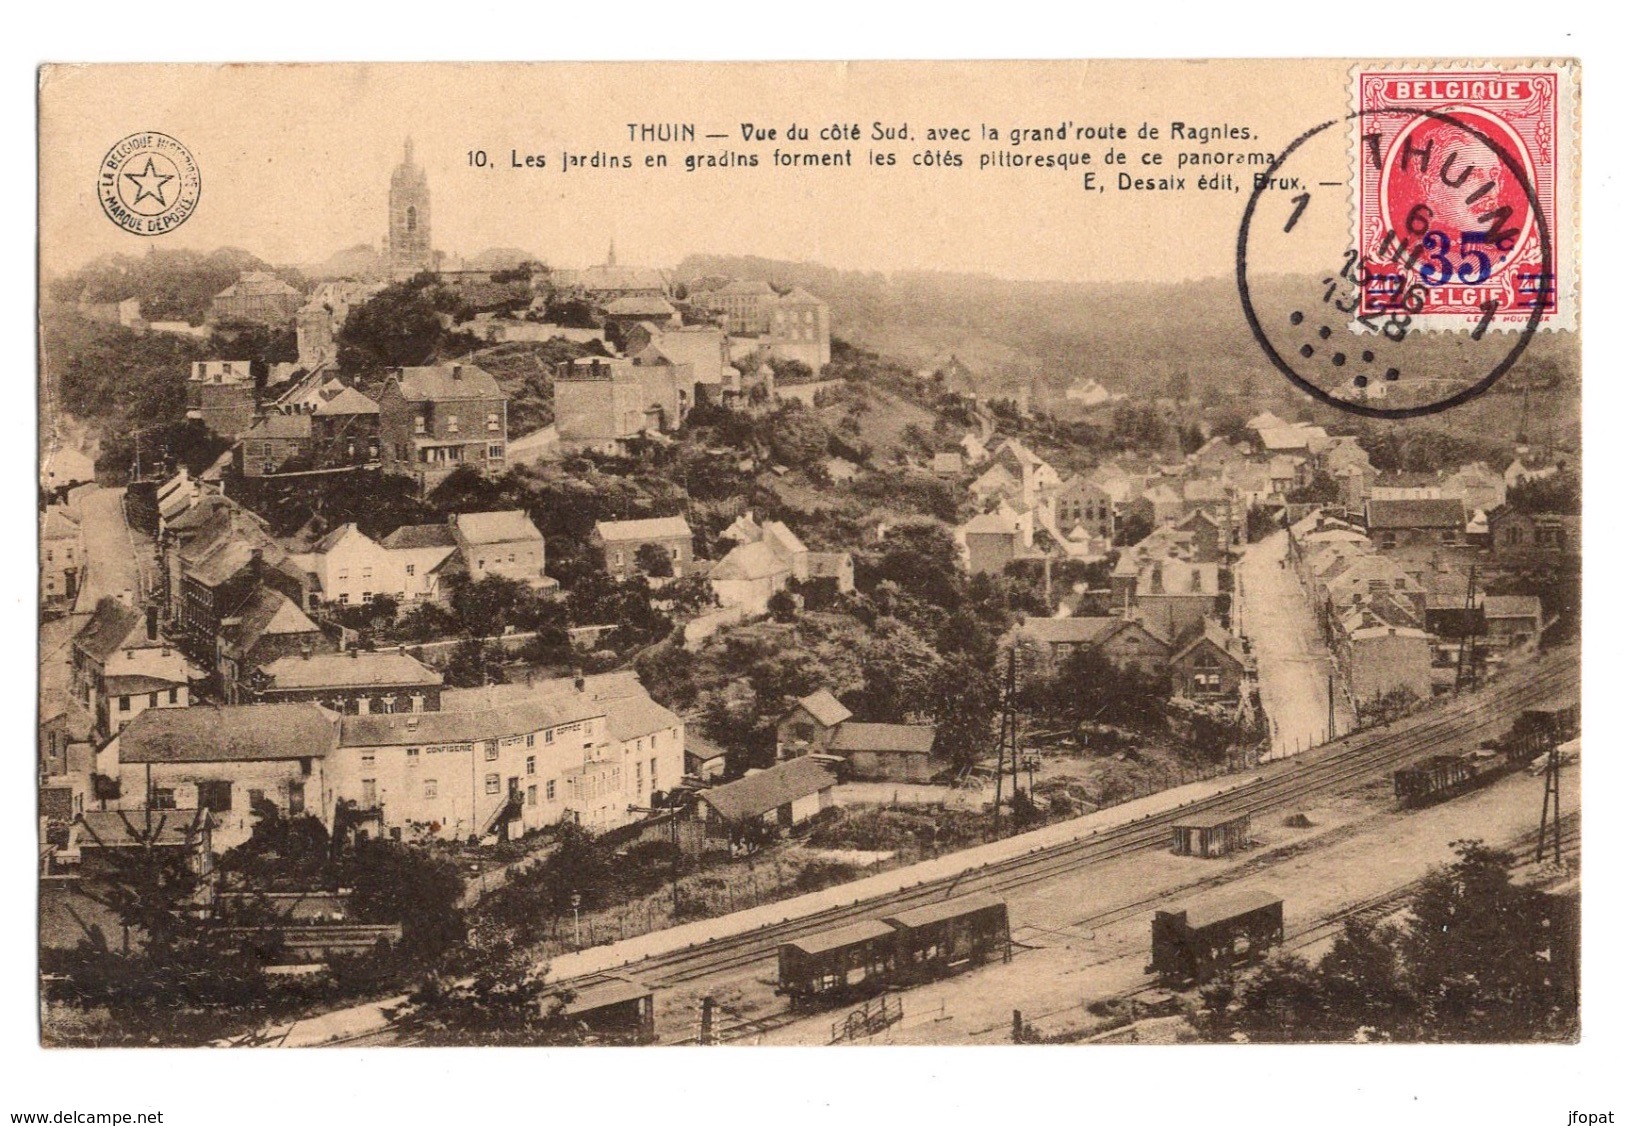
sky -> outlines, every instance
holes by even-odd
[[[1168,281],[1230,273],[1245,192],[1088,192],[1080,170],[976,169],[981,152],[1090,152],[1102,180],[1172,172],[1138,163],[1143,150],[1279,150],[1306,129],[1348,110],[1347,64],[1326,59],[1241,62],[658,64],[448,64],[68,67],[47,69],[41,87],[41,261],[48,276],[108,252],[143,253],[150,244],[204,250],[237,245],[279,265],[316,263],[344,247],[384,240],[388,176],[409,134],[431,183],[434,245],[454,255],[517,246],[563,268],[601,262],[613,237],[621,263],[671,267],[687,253],[751,254],[864,270],[933,269],[1063,281]],[[194,153],[203,178],[200,205],[186,224],[154,240],[124,233],[102,214],[94,192],[97,163],[120,138],[143,129],[168,133]],[[774,150],[852,151],[853,168],[679,169],[684,153],[753,152],[767,166]],[[877,122],[966,129],[972,144],[820,142],[822,128],[855,124],[866,136]],[[1057,126],[1122,125],[1128,141],[1009,146],[1009,129]],[[664,151],[671,167],[598,173],[560,168],[565,151],[644,157]],[[1253,140],[1202,144],[1166,140],[1170,122],[1248,127]],[[700,138],[688,145],[632,145],[628,123],[690,123]],[[968,167],[914,167],[912,157],[923,150],[960,152]],[[775,140],[746,144],[740,135],[745,122],[779,131]],[[512,168],[515,152],[545,156],[545,170]],[[867,164],[870,149],[898,152],[894,168]],[[1130,153],[1130,165],[1100,164],[1112,146]],[[1164,133],[1155,143],[1136,137],[1142,122]],[[807,142],[786,139],[791,124],[809,129]],[[999,143],[980,140],[984,123],[1001,131]],[[485,169],[469,163],[475,149],[489,155]]]

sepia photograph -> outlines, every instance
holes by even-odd
[[[1581,632],[1580,63],[1563,58],[1324,58],[1015,62],[47,64],[38,69],[37,1043],[43,1048],[1576,1044],[1581,1037]]]

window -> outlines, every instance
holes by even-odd
[[[485,742],[484,755],[485,761],[493,761],[497,759],[498,755],[498,742],[495,740],[489,740]]]
[[[156,691],[149,693],[148,706],[154,708],[158,706],[158,695]]]
[[[658,763],[656,758],[651,757],[649,763],[650,785],[652,789],[658,786]]]
[[[414,420],[414,434],[421,435],[426,433],[426,420],[424,415],[417,415]]]
[[[347,605],[349,602],[349,597],[348,593],[339,593],[338,602],[342,605]]]
[[[493,431],[499,429],[500,425],[498,412],[488,412],[486,420],[486,430]]]
[[[525,765],[525,771],[527,775],[534,775],[536,772],[536,760],[534,755],[526,756]]]
[[[536,785],[529,785],[526,791],[526,803],[531,806],[537,805],[537,795],[538,793]]]
[[[635,763],[635,780],[637,792],[641,795],[643,791],[643,771],[642,762]]]
[[[376,778],[365,778],[361,780],[362,790],[361,804],[363,808],[371,809],[378,806]]]
[[[247,791],[249,808],[251,811],[260,805],[265,801],[264,790],[252,788]]]
[[[526,744],[527,748],[535,746],[535,733],[530,733],[526,735]]]
[[[500,775],[496,773],[488,773],[485,777],[485,791],[487,795],[499,794],[501,791],[501,784]]]
[[[127,712],[131,710],[130,698],[126,695],[120,695],[118,702],[118,711],[123,712]]]
[[[554,732],[552,729],[548,729],[544,734],[544,742],[551,745],[554,741]]]
[[[287,810],[290,815],[298,815],[303,813],[305,809],[305,789],[304,782],[288,782],[288,801]]]
[[[178,703],[178,688],[173,687],[168,689],[167,698],[167,704],[174,705]]]
[[[430,800],[438,798],[438,784],[436,779],[429,778],[424,780],[424,798]]]
[[[232,807],[232,782],[228,781],[201,781],[197,784],[198,790],[198,804],[200,808],[218,812],[230,811]]]
[[[364,769],[374,767],[376,758],[375,752],[368,751],[361,754],[361,765]]]
[[[420,761],[420,749],[417,747],[408,747],[406,750],[406,761],[408,767],[415,767],[419,765]]]
[[[405,574],[409,577],[415,576],[415,564],[407,564],[405,568]]]
[[[373,594],[371,591],[363,591],[362,596],[362,600],[363,604],[372,602]]]
[[[154,788],[151,792],[150,804],[152,809],[171,810],[176,808],[175,799],[175,791],[171,788]]]
[[[447,418],[447,428],[449,433],[458,433],[460,430],[459,416],[452,414]]]
[[[373,568],[370,566],[366,566],[361,569],[361,578],[364,580],[370,580],[372,577]]]
[[[556,788],[556,784],[554,780],[549,780],[546,784],[546,797],[549,802],[555,800]]]
[[[378,711],[385,714],[393,714],[396,709],[396,697],[392,695],[384,695],[380,700]]]
[[[349,576],[348,568],[342,568],[338,570],[337,579],[339,581],[347,581]]]

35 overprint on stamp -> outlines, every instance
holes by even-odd
[[[1522,331],[1534,318],[1537,330],[1574,329],[1578,309],[1575,76],[1569,65],[1402,66],[1361,64],[1352,70],[1353,104],[1351,147],[1353,244],[1366,267],[1359,308],[1364,317],[1386,311],[1411,292],[1411,325],[1417,331]]]

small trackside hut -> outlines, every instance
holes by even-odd
[[[1250,815],[1246,813],[1207,812],[1191,814],[1175,823],[1172,832],[1172,852],[1177,855],[1209,858],[1223,856],[1246,848],[1250,842]]]
[[[1284,937],[1283,901],[1271,892],[1259,891],[1205,902],[1191,907],[1157,911],[1152,918],[1150,972],[1158,975],[1164,985],[1206,982],[1225,970],[1260,958],[1269,949],[1281,943]]]
[[[897,944],[893,927],[879,920],[864,920],[782,944],[779,949],[779,992],[789,996],[793,1005],[817,998],[840,999],[881,989],[895,977],[897,966]]]
[[[1011,960],[1010,928],[1006,903],[985,895],[973,895],[937,902],[889,916],[882,920],[896,929],[898,975],[903,981],[914,982],[934,979],[965,968],[985,963],[997,954],[1005,963]]]
[[[562,1013],[581,1024],[589,1042],[610,1045],[643,1045],[655,1042],[654,1002],[652,989],[629,979],[614,978],[582,986],[563,1007]]]

